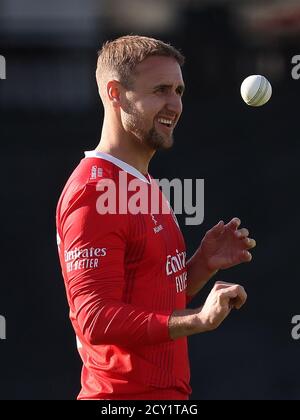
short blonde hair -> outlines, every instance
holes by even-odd
[[[160,40],[144,36],[132,35],[126,35],[111,41],[106,41],[98,52],[97,73],[96,71],[98,83],[99,84],[98,78],[103,72],[106,73],[107,71],[117,77],[120,82],[126,86],[130,86],[131,85],[135,67],[146,58],[152,56],[161,56],[172,57],[177,61],[180,66],[183,66],[185,59],[183,55],[174,47]]]

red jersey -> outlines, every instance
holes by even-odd
[[[186,306],[186,290],[187,273],[185,259],[186,251],[183,237],[173,212],[152,212],[153,191],[158,191],[159,198],[165,206],[166,200],[154,179],[143,175],[130,165],[105,153],[86,152],[86,157],[82,160],[69,179],[58,202],[56,219],[59,254],[70,311],[70,318],[76,334],[79,353],[83,362],[81,382],[83,387],[77,399],[187,399],[191,391],[189,384],[190,377],[186,337],[173,340],[169,337],[168,320],[174,310],[183,310]],[[138,212],[134,209],[141,204],[136,198],[133,186],[138,181],[143,188],[148,206],[146,210]],[[124,210],[124,198],[129,207]],[[110,208],[105,214],[104,207]]]

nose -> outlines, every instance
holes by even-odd
[[[167,105],[167,109],[170,111],[174,112],[179,115],[181,114],[182,110],[182,100],[181,96],[176,93],[173,93],[169,95]]]

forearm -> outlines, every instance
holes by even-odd
[[[188,279],[187,286],[187,290],[186,292],[188,297],[194,296],[196,294],[205,286],[212,276],[216,274],[217,270],[211,271],[207,266],[205,260],[201,256],[198,250],[190,259],[187,263]]]
[[[199,308],[195,309],[190,309],[175,311],[172,314],[169,319],[169,334],[172,340],[206,331],[206,327],[201,321],[201,317],[199,317]]]

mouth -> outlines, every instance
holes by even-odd
[[[165,130],[170,131],[174,129],[175,125],[175,118],[165,117],[158,117],[156,120],[159,126]]]

